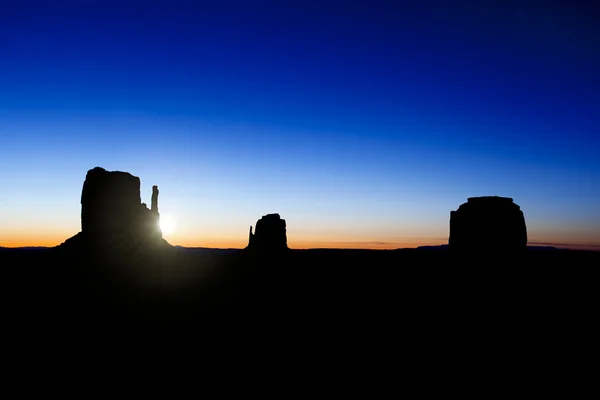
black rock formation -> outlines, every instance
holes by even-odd
[[[158,186],[154,185],[153,188],[152,196],[151,201],[151,210],[154,214],[158,215],[158,197],[159,193]]]
[[[527,240],[527,233],[524,215],[519,206],[513,202],[512,198],[493,196],[471,197],[455,211],[451,211],[450,218],[449,250],[454,253],[467,255],[472,254],[505,255],[523,254],[526,250]]]
[[[88,171],[83,187],[81,199],[81,218],[82,230],[83,234],[102,235],[109,235],[114,233],[125,232],[136,234],[148,234],[162,236],[159,226],[158,207],[158,186],[153,186],[152,205],[152,212],[141,202],[140,191],[140,179],[126,172],[116,171],[107,171],[100,166]]]
[[[249,240],[248,248],[254,249],[258,249],[262,251],[278,251],[287,249],[286,221],[281,218],[279,214],[269,214],[264,216],[259,220],[257,221],[254,234],[252,231],[252,227],[250,227]]]
[[[120,264],[137,260],[157,258],[155,252],[170,246],[163,238],[159,225],[158,200],[158,188],[154,185],[152,200],[152,211],[147,208],[145,203],[141,203],[140,190],[140,179],[126,172],[116,171],[107,171],[99,166],[88,171],[83,186],[81,198],[81,232],[65,241],[58,248],[70,254],[74,252],[99,262],[119,263]]]

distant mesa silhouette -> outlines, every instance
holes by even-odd
[[[513,198],[494,196],[470,197],[467,202],[462,204],[456,211],[451,211],[450,218],[449,250],[454,253],[466,255],[473,254],[484,254],[507,255],[522,254],[527,249],[527,232],[524,215],[519,206],[513,202]]]
[[[151,200],[151,209],[147,208],[146,204],[141,202],[140,189],[140,179],[127,172],[117,171],[108,171],[100,167],[95,167],[87,172],[82,191],[81,200],[81,233],[75,236],[98,241],[125,237],[146,240],[156,240],[164,242],[160,228],[160,216],[158,210],[158,187],[154,185]]]
[[[270,252],[275,251],[287,250],[288,248],[287,243],[286,222],[278,213],[264,215],[261,219],[257,221],[254,234],[252,231],[252,226],[250,227],[249,238],[249,243],[247,248]]]

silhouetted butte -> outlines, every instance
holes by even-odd
[[[153,187],[151,210],[147,208],[146,204],[141,202],[140,189],[140,178],[126,172],[118,171],[108,171],[100,167],[96,167],[87,172],[82,191],[81,200],[81,232],[73,238],[66,241],[66,245],[73,243],[79,244],[83,240],[87,242],[93,242],[104,245],[124,240],[157,244],[165,244],[159,225],[158,200],[158,186]]]
[[[527,231],[523,212],[518,205],[514,203],[512,198],[493,196],[471,197],[455,211],[450,212],[450,225],[449,248],[454,254],[471,255],[479,254],[492,255],[511,255],[522,254],[526,251],[527,241]]]
[[[277,213],[264,215],[256,224],[255,233],[252,232],[252,227],[250,227],[249,240],[248,248],[258,250],[262,252],[276,252],[288,249],[287,243],[286,226],[286,221],[280,217]]]

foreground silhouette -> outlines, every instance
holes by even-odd
[[[247,336],[277,333],[302,337],[326,336],[424,341],[461,336],[470,331],[501,333],[517,327],[521,333],[542,321],[559,318],[567,305],[570,319],[578,317],[592,301],[600,252],[577,251],[526,247],[526,231],[523,215],[511,199],[494,198],[472,199],[451,214],[450,246],[392,250],[292,250],[287,247],[286,222],[277,214],[264,215],[257,223],[247,248],[230,252],[206,249],[188,249],[170,245],[162,237],[158,224],[158,188],[154,185],[150,210],[141,202],[139,178],[126,173],[95,168],[88,171],[82,191],[82,231],[53,249],[1,250],[0,257],[3,275],[3,321],[8,333],[17,336],[30,332],[41,332],[45,335],[57,334],[210,335],[232,332]],[[495,240],[492,247],[478,237]]]

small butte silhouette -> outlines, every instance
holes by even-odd
[[[512,198],[494,196],[472,197],[450,213],[448,245],[393,250],[289,249],[286,220],[277,213],[263,215],[249,231],[248,245],[243,249],[228,251],[189,249],[169,244],[160,231],[159,186],[152,186],[150,209],[142,200],[140,179],[130,173],[97,167],[87,171],[81,193],[81,231],[55,248],[4,250],[0,253],[0,262],[5,273],[5,321],[16,336],[50,326],[62,333],[77,331],[84,334],[113,333],[143,336],[213,335],[217,332],[262,332],[275,323],[278,330],[293,326],[294,333],[314,329],[348,335],[358,323],[375,331],[406,335],[406,326],[428,327],[430,333],[438,330],[423,319],[448,324],[480,324],[485,316],[491,315],[499,298],[505,306],[515,302],[513,311],[517,316],[533,290],[537,299],[549,294],[542,291],[556,285],[538,283],[555,275],[568,282],[568,274],[547,274],[552,265],[575,267],[599,266],[600,252],[563,250],[527,246],[527,231],[524,213]],[[512,297],[506,300],[507,289]]]
[[[255,249],[259,251],[269,251],[280,252],[288,249],[287,242],[286,221],[279,216],[281,215],[274,213],[276,214],[267,214],[257,221],[255,234],[250,226],[249,241],[247,249]]]

